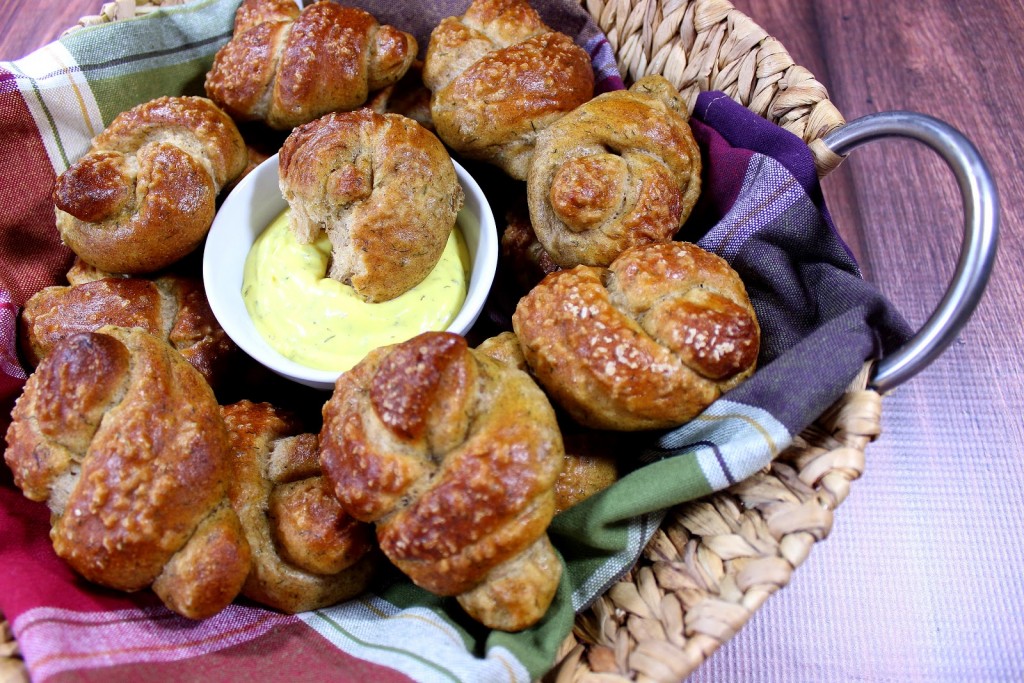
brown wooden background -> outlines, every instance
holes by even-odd
[[[1024,7],[1019,0],[893,0],[885,3],[848,0],[734,0],[822,81],[847,119],[878,111],[910,108],[951,122],[979,147],[996,177],[1002,205],[1001,245],[993,278],[975,316],[954,345],[927,370],[885,398],[882,437],[868,449],[868,469],[838,513],[830,539],[817,545],[790,585],[766,603],[749,624],[692,677],[697,681],[1020,680],[1024,678],[1024,367],[1024,306],[1021,302],[1024,181],[1021,172],[1024,137]],[[941,296],[955,267],[962,233],[962,207],[952,175],[937,158],[910,142],[892,141],[861,148],[825,181],[825,192],[836,223],[858,257],[867,277],[881,285],[912,323],[922,324]],[[0,60],[15,59],[51,40],[81,16],[97,12],[100,0],[0,0]]]

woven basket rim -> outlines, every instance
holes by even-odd
[[[672,509],[634,568],[578,617],[545,681],[577,681],[599,673],[611,680],[677,681],[684,679],[742,627],[770,595],[786,584],[817,542],[828,536],[834,513],[864,469],[864,449],[880,432],[881,396],[867,387],[873,364],[867,363],[843,396],[765,470],[728,489]],[[842,160],[822,143],[823,136],[846,123],[825,89],[808,70],[795,63],[783,46],[727,0],[579,0],[609,38],[624,78],[630,81],[655,72],[667,76],[692,107],[701,90],[720,90],[761,116],[798,135],[811,149],[820,178],[835,169]],[[84,17],[64,35],[80,28],[134,17],[189,0],[117,0],[103,4],[98,14]],[[4,681],[28,680],[10,625],[0,617],[0,669]]]

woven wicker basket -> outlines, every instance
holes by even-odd
[[[871,369],[867,365],[842,398],[799,437],[767,469],[729,489],[672,510],[634,568],[576,620],[575,630],[564,643],[558,662],[546,681],[618,680],[678,681],[686,677],[723,643],[735,634],[770,595],[787,584],[792,573],[807,557],[813,544],[829,534],[834,511],[847,496],[851,482],[864,471],[864,447],[880,433],[880,395],[867,388]],[[845,122],[822,86],[808,70],[796,64],[782,45],[725,0],[584,0],[585,6],[607,35],[626,80],[658,72],[673,82],[692,106],[699,91],[722,90],[752,111],[801,137],[813,152],[819,175],[826,176],[842,160],[822,142],[822,137]],[[185,0],[157,0],[137,5],[135,0],[119,0],[104,5],[99,15],[82,18],[80,27],[136,16],[162,5],[179,4]],[[28,680],[9,626],[0,620],[0,682]]]

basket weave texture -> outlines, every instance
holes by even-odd
[[[700,91],[715,90],[723,92],[755,113],[793,133],[805,141],[813,153],[819,176],[824,176],[837,166],[842,158],[829,150],[821,140],[824,135],[846,122],[829,99],[826,88],[805,68],[795,63],[782,44],[726,0],[584,0],[583,4],[607,36],[624,77],[632,81],[648,74],[661,74],[677,87],[692,109]]]
[[[98,14],[90,15],[80,18],[78,24],[65,30],[62,35],[67,35],[82,28],[145,15],[160,8],[183,4],[189,0],[149,0],[145,2],[136,2],[136,0],[116,0],[103,4]]]
[[[836,510],[864,469],[864,447],[880,434],[880,395],[867,388],[871,368],[867,364],[847,392],[765,470],[724,491],[671,510],[634,568],[578,618],[547,681],[681,681],[738,631],[773,592],[786,585],[815,543],[828,536]],[[845,122],[824,87],[808,70],[796,64],[783,46],[726,0],[582,0],[610,41],[623,76],[628,81],[659,72],[676,86],[692,108],[700,91],[719,89],[754,112],[802,138],[813,152],[819,176],[825,176],[842,161],[820,139]],[[133,17],[186,0],[118,0],[103,5],[99,14],[85,17],[68,32],[86,26]],[[0,619],[0,683],[29,680],[8,624]]]
[[[879,435],[881,400],[878,393],[866,388],[871,366],[866,366],[844,395],[765,470],[724,491],[673,508],[644,551],[636,566],[577,619],[573,632],[563,645],[562,658],[546,679],[552,681],[681,681],[738,631],[771,594],[787,584],[793,572],[806,559],[814,543],[829,535],[835,510],[847,496],[851,482],[863,474],[865,446]]]

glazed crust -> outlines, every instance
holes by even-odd
[[[215,387],[220,385],[238,349],[219,325],[209,306],[202,282],[193,278],[169,275],[152,280],[140,278],[104,278],[90,281],[80,268],[75,277],[81,284],[69,286],[52,286],[39,291],[26,302],[19,327],[20,345],[26,360],[35,367],[60,341],[80,332],[95,331],[106,325],[140,328],[168,342]]]
[[[530,372],[517,337],[513,331],[505,331],[484,340],[476,347],[477,351],[486,355],[495,360],[524,372]]]
[[[554,413],[545,396],[528,375],[468,348],[463,338],[449,333],[426,333],[407,342],[373,351],[361,363],[338,379],[333,396],[325,406],[321,443],[321,459],[326,477],[342,506],[355,518],[376,523],[379,543],[386,556],[418,585],[439,595],[456,595],[472,617],[493,628],[517,631],[537,621],[545,612],[557,586],[561,566],[544,536],[554,511],[553,485],[562,466],[563,448]]]
[[[370,302],[390,300],[418,284],[433,269],[440,257],[465,198],[449,153],[434,135],[411,119],[395,114],[379,114],[366,108],[353,112],[333,113],[294,129],[283,145],[279,156],[281,190],[291,209],[291,229],[301,243],[310,243],[325,230],[333,246],[329,277],[351,284],[358,294]]]
[[[244,142],[234,122],[208,99],[196,97],[164,97],[145,103],[118,115],[104,131],[93,139],[90,151],[58,177],[53,190],[57,227],[63,240],[81,259],[105,272],[138,274],[156,271],[173,263],[195,249],[207,233],[213,221],[216,197],[222,188],[245,169],[247,158]]]
[[[594,78],[589,56],[568,37],[547,27],[525,0],[474,0],[463,16],[445,18],[432,32],[424,64],[423,81],[432,93],[431,110],[432,120],[439,137],[459,154],[495,164],[516,179],[525,180],[538,132],[593,96]]]
[[[333,111],[350,111],[363,105],[371,92],[394,84],[406,73],[416,56],[418,47],[414,36],[387,25],[380,25],[372,15],[362,10],[329,1],[316,2],[299,11],[295,3],[284,0],[245,0],[237,11],[233,36],[217,53],[205,83],[206,94],[239,121],[261,121],[278,130],[288,130]]]
[[[615,437],[615,433],[605,432],[570,426],[562,429],[566,452],[564,468],[556,483],[556,514],[571,508],[614,484],[622,474],[618,455],[629,451],[631,445]]]
[[[66,279],[71,286],[84,284],[98,280],[109,278],[127,278],[132,276],[125,274],[111,273],[102,270],[84,261],[80,257],[76,257],[71,267],[66,274]]]
[[[18,486],[29,499],[47,502],[51,510],[51,537],[56,553],[89,581],[131,592],[151,586],[168,607],[190,618],[210,617],[231,602],[241,589],[251,563],[249,547],[227,499],[230,468],[227,431],[211,389],[199,373],[166,343],[139,329],[104,327],[99,332],[78,334],[61,341],[30,377],[12,413],[5,457]]]
[[[648,76],[635,83],[628,91],[605,92],[553,124],[540,135],[526,182],[531,222],[539,241],[555,263],[563,267],[582,265],[607,266],[627,247],[669,240],[679,231],[698,199],[701,183],[701,156],[688,124],[685,105],[671,84],[661,76]]]
[[[325,485],[320,472],[317,434],[303,433],[294,418],[269,404],[243,401],[223,407],[223,415],[229,431],[233,469],[230,500],[240,519],[247,541],[252,549],[253,565],[242,592],[247,597],[282,611],[293,613],[325,607],[355,596],[365,589],[372,575],[373,565],[371,550],[374,546],[372,527],[347,516]]]
[[[581,424],[598,429],[635,430],[674,427],[694,417],[719,396],[754,372],[761,338],[757,320],[741,280],[723,259],[686,242],[670,242],[630,248],[607,268],[581,266],[551,274],[521,300],[513,316],[513,326],[530,369],[549,395]]]

